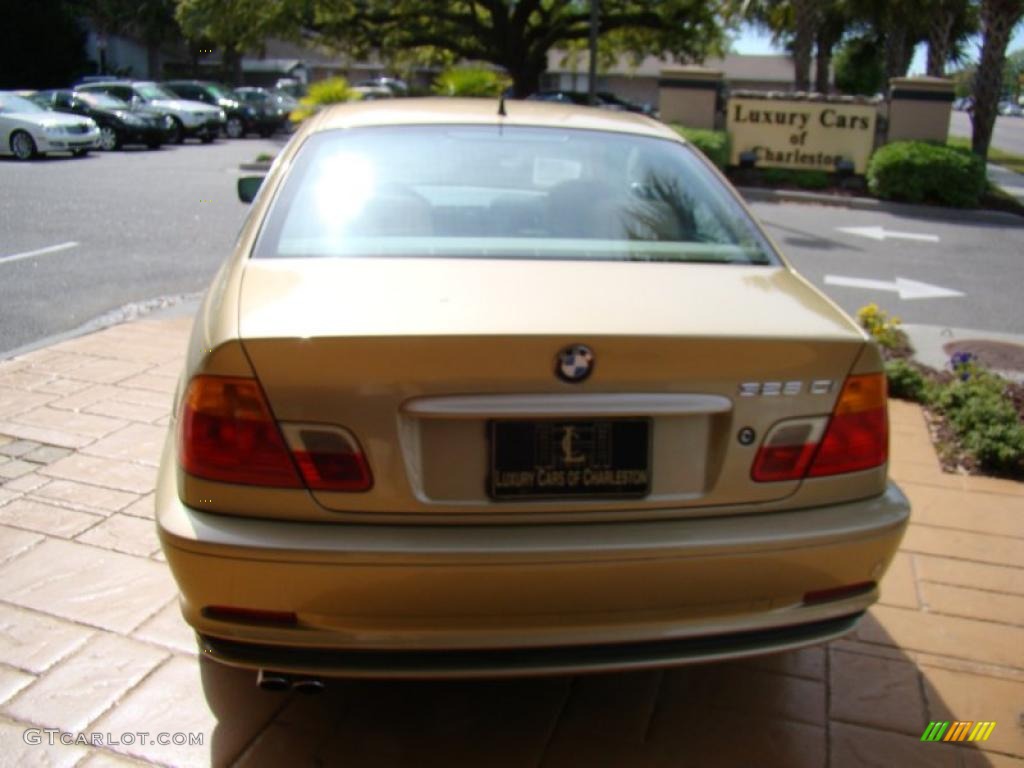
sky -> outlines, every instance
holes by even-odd
[[[764,54],[785,52],[781,47],[773,45],[771,35],[761,31],[751,26],[745,26],[740,31],[740,35],[733,41],[733,51],[742,54]],[[919,74],[924,74],[926,66],[926,49],[925,45],[919,45],[909,71],[910,75]],[[1011,53],[1024,47],[1024,22],[1017,27],[1006,52]],[[973,48],[973,54],[972,58],[977,59],[977,43]]]

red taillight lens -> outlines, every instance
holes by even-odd
[[[190,381],[183,403],[179,435],[179,455],[184,470],[197,477],[231,483],[278,487],[301,488],[302,483],[258,383],[254,379],[200,375]]]
[[[284,429],[285,437],[307,486],[313,490],[360,492],[369,490],[372,486],[372,478],[368,464],[355,437],[345,429],[324,425],[285,424]]]
[[[820,417],[804,419],[795,419],[778,424],[769,432],[756,456],[752,470],[752,478],[759,482],[772,482],[803,479],[822,433],[824,419]]]
[[[888,439],[887,396],[885,375],[880,373],[848,377],[841,392],[819,449],[809,469],[808,476],[817,477],[864,470],[881,465],[887,460]]]
[[[823,417],[787,420],[776,425],[767,435],[755,458],[751,473],[753,480],[760,482],[774,482],[832,475],[868,469],[882,464],[887,460],[888,429],[886,403],[886,384],[884,374],[848,376],[822,435]]]
[[[769,482],[786,480],[799,479],[803,477],[816,447],[813,443],[790,446],[764,446],[760,449],[756,458],[752,474],[754,480],[760,482]]]

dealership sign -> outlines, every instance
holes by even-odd
[[[854,173],[863,174],[874,145],[877,112],[873,104],[747,97],[743,96],[728,99],[726,124],[731,144],[730,165],[740,165],[742,157],[756,158],[756,166],[831,171],[842,161],[853,163]]]

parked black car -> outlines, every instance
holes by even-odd
[[[186,138],[195,137],[206,143],[212,142],[219,136],[226,119],[224,111],[219,108],[202,102],[183,99],[158,86],[155,82],[115,79],[109,81],[80,84],[74,87],[75,92],[105,93],[138,107],[144,106],[149,109],[155,109],[169,116],[173,124],[171,142],[181,144]]]
[[[657,116],[657,111],[649,104],[640,105],[621,98],[610,92],[600,91],[595,94],[595,106],[616,111],[627,111],[645,114],[649,116]],[[590,104],[589,95],[584,92],[557,90],[550,90],[546,91],[539,91],[527,97],[528,100],[549,101],[586,106]]]
[[[604,105],[620,107],[627,111],[643,114],[653,117],[658,117],[658,111],[649,103],[640,104],[621,98],[610,92],[606,91],[599,91],[595,94],[603,103]]]
[[[259,87],[241,87],[233,90],[247,105],[255,111],[257,119],[262,126],[261,135],[268,136],[280,129],[286,129],[290,126],[289,119],[290,113],[298,106],[298,102],[287,94],[276,90]]]
[[[92,118],[100,128],[100,148],[110,151],[118,149],[127,144],[143,144],[152,149],[159,148],[169,137],[172,126],[168,116],[159,111],[142,107],[132,108],[128,103],[104,93],[78,92],[67,90],[47,90],[36,94],[31,98],[41,105],[54,111],[83,115]]]
[[[230,138],[240,138],[251,132],[257,132],[265,136],[270,135],[277,126],[260,117],[259,113],[255,110],[230,88],[214,82],[197,80],[173,80],[160,83],[163,87],[184,99],[203,102],[222,109],[226,115],[225,134]]]

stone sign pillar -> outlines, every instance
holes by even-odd
[[[669,123],[678,123],[688,128],[711,129],[716,128],[716,117],[723,84],[723,75],[722,71],[693,66],[662,70],[658,83],[659,87],[659,109],[661,119]]]
[[[890,79],[890,91],[887,141],[918,140],[946,143],[948,135],[951,107],[954,97],[954,85],[952,80],[932,77],[908,77]]]

